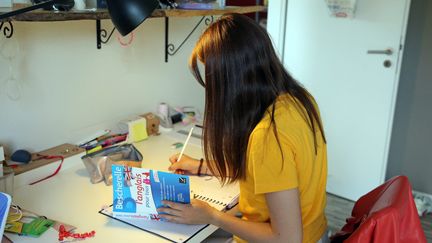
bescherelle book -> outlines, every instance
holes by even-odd
[[[113,202],[112,212],[114,217],[121,219],[139,219],[160,221],[157,210],[156,209],[163,206],[162,200],[166,200],[181,203],[190,204],[190,182],[188,176],[164,172],[148,169],[119,165],[112,165]]]
[[[181,243],[190,241],[193,237],[209,227],[209,225],[192,225],[178,224],[160,220],[155,209],[162,206],[160,198],[185,203],[190,203],[190,198],[201,200],[206,202],[213,207],[222,211],[228,210],[235,206],[238,202],[239,190],[238,184],[222,185],[216,176],[187,176],[146,169],[121,166],[112,166],[113,191],[114,199],[111,206],[102,208],[99,213],[113,219],[162,238],[168,241]],[[147,201],[150,207],[145,207]],[[119,208],[115,209],[116,203]]]

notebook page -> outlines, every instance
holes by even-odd
[[[112,207],[109,207],[100,211],[100,213],[112,218],[120,221],[148,232],[159,236],[173,242],[184,242],[188,240],[196,234],[203,229],[209,225],[193,225],[177,224],[168,222],[160,221],[154,221],[138,219],[120,219],[113,217],[112,211]]]
[[[239,191],[239,187],[238,183],[231,184],[222,186],[217,177],[211,176],[204,176],[200,177],[196,176],[190,176],[191,198],[199,199],[208,203],[212,206],[219,210],[224,210],[228,205],[228,209],[235,205],[238,201]]]

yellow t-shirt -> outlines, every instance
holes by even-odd
[[[313,133],[301,110],[300,106],[295,104],[293,98],[288,95],[282,95],[277,98],[274,117],[281,149],[270,125],[270,118],[271,108],[269,108],[263,118],[254,129],[249,138],[247,154],[247,166],[246,179],[240,182],[240,191],[239,208],[243,215],[243,219],[256,222],[270,222],[270,217],[265,198],[266,193],[298,188],[300,197],[303,229],[303,243],[315,243],[321,238],[327,227],[327,223],[324,212],[326,200],[327,160],[326,147],[318,127],[316,127],[317,153],[315,150]],[[236,242],[245,242],[239,238],[235,237]],[[283,150],[283,158],[280,154]]]

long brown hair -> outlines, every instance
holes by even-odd
[[[276,54],[266,30],[247,17],[239,14],[227,14],[208,27],[199,39],[192,53],[190,60],[190,68],[199,83],[205,87],[204,137],[203,142],[205,158],[209,162],[209,168],[213,173],[217,171],[221,176],[222,181],[230,183],[240,179],[244,179],[246,174],[246,155],[249,137],[255,127],[263,117],[266,111],[275,101],[280,94],[290,94],[303,108],[304,115],[307,120],[314,135],[315,150],[317,146],[316,132],[317,126],[325,140],[324,133],[320,119],[310,94],[289,75],[279,60]],[[204,80],[199,72],[198,61],[204,62],[205,70]],[[275,134],[278,139],[274,119],[274,105],[270,116]]]

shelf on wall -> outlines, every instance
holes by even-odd
[[[11,18],[12,21],[33,21],[37,22],[58,21],[88,20],[97,20],[110,19],[110,15],[106,9],[98,9],[94,11],[88,10],[55,11],[51,11],[39,10],[22,14]],[[207,10],[195,10],[173,9],[156,9],[151,16],[152,18],[165,17],[191,17],[198,16],[221,15],[228,13],[248,13],[265,11],[267,7],[261,6],[228,6],[224,8]],[[12,10],[20,8],[24,6],[12,8],[0,8],[0,14],[8,12]]]
[[[201,23],[208,25],[213,22],[213,15],[222,15],[228,13],[239,13],[241,14],[266,11],[267,7],[259,5],[254,6],[228,6],[223,8],[203,10],[168,9],[158,9],[154,11],[150,17],[153,18],[165,18],[165,62],[168,62],[168,57],[175,55]],[[17,21],[41,22],[58,21],[91,20],[96,20],[96,36],[97,48],[101,50],[102,44],[107,44],[115,30],[115,27],[109,32],[101,27],[101,20],[110,19],[109,12],[105,9],[97,9],[95,10],[82,10],[60,11],[54,11],[38,10],[21,14],[10,18],[0,22],[0,32],[2,32],[6,38],[11,38],[14,32],[12,22]],[[173,44],[169,42],[169,17],[197,17],[200,16],[201,18],[192,30],[181,43],[177,47]],[[12,8],[0,8],[0,14],[9,12],[13,10],[25,7],[27,5],[19,4],[21,5],[16,5]]]

